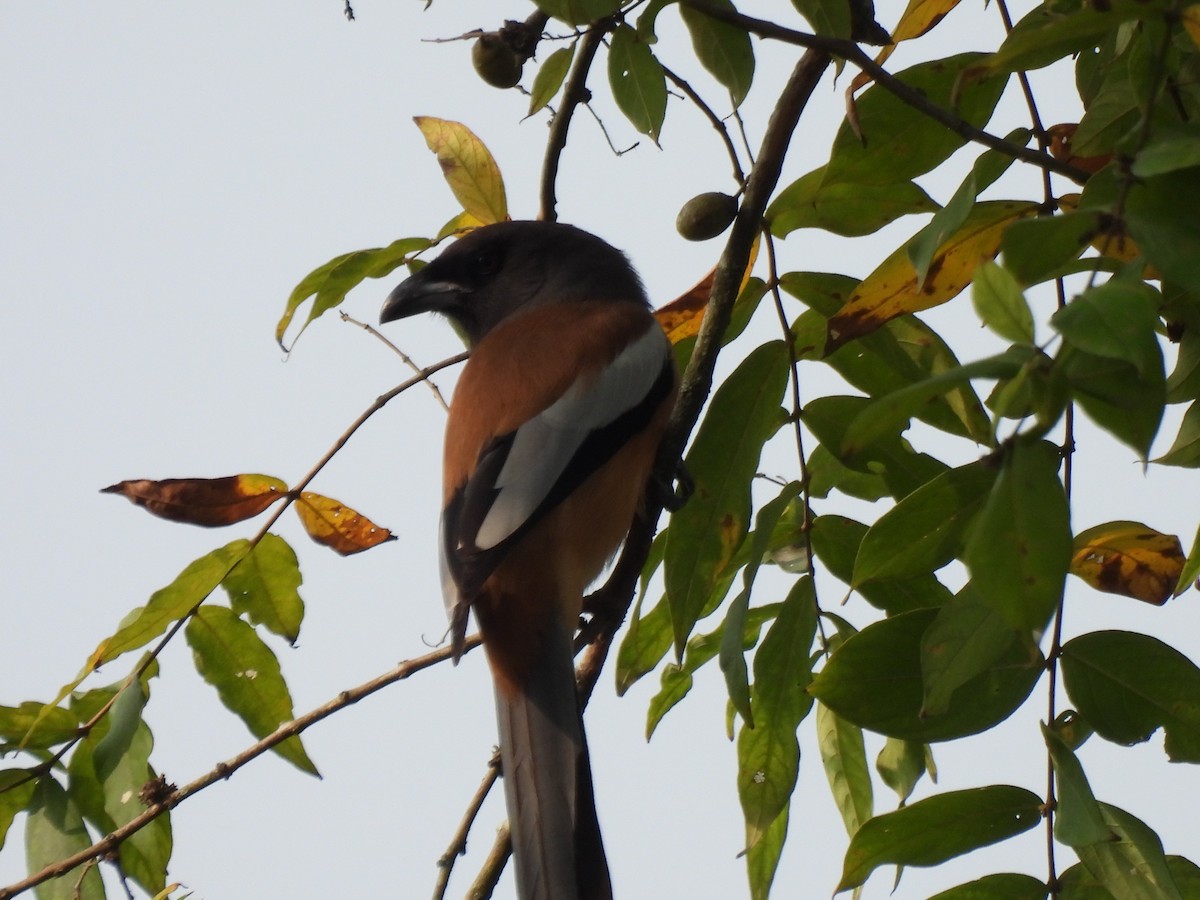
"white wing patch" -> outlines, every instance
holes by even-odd
[[[481,550],[491,549],[516,532],[539,507],[590,433],[611,423],[643,400],[659,376],[671,347],[659,326],[652,322],[643,335],[629,345],[597,376],[576,381],[552,404],[519,428],[495,485],[498,495],[479,528],[474,543]]]

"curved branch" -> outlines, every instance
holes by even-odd
[[[394,683],[406,679],[414,673],[453,658],[453,648],[446,647],[420,657],[402,662],[391,670],[361,685],[341,692],[333,699],[303,715],[283,724],[272,733],[183,787],[172,791],[129,822],[111,832],[89,847],[54,863],[20,881],[0,889],[0,900],[6,900],[90,861],[111,853],[125,840],[155,819],[216,782],[226,780],[236,771],[290,737],[298,735],[312,725]],[[463,652],[468,652],[480,643],[477,635],[467,639]]]

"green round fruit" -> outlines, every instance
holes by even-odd
[[[735,197],[719,192],[706,192],[693,197],[684,204],[676,218],[676,228],[680,235],[689,241],[701,241],[713,238],[724,232],[735,218],[738,210],[738,202]]]
[[[498,88],[511,88],[519,83],[522,73],[523,63],[511,47],[495,32],[481,34],[472,47],[472,61],[475,69],[484,82]]]

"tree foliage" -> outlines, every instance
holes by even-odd
[[[912,0],[888,35],[859,1],[797,0],[773,22],[742,15],[729,0],[540,0],[527,18],[471,35],[474,64],[488,85],[528,85],[529,114],[550,117],[540,215],[555,218],[558,165],[575,110],[605,89],[631,126],[670,153],[671,116],[688,103],[708,118],[730,158],[736,184],[695,198],[679,224],[689,238],[729,233],[713,273],[658,314],[687,370],[662,472],[683,454],[696,490],[683,508],[636,528],[609,582],[597,592],[580,679],[586,697],[625,618],[613,667],[619,692],[656,673],[662,686],[648,708],[647,733],[688,696],[696,671],[716,663],[727,686],[745,825],[749,895],[767,897],[785,841],[799,765],[798,731],[812,728],[849,839],[838,891],[859,888],[879,865],[932,866],[1040,825],[1050,834],[1043,874],[987,873],[938,897],[1192,897],[1200,893],[1200,868],[1165,851],[1151,824],[1105,802],[1074,751],[1088,738],[1133,746],[1161,729],[1170,760],[1200,763],[1200,671],[1186,651],[1136,631],[1063,632],[1064,602],[1086,602],[1086,587],[1143,602],[1145,615],[1187,590],[1200,571],[1200,549],[1112,509],[1110,521],[1084,528],[1072,518],[1075,464],[1078,417],[1149,465],[1200,467],[1200,8],[1175,0],[1048,0],[1013,20],[1002,0],[981,51],[947,53],[937,29],[957,0]],[[0,895],[104,897],[95,866],[104,857],[149,896],[169,896],[170,810],[230,771],[227,763],[180,789],[156,775],[145,708],[162,648],[182,630],[200,673],[258,741],[235,761],[239,766],[268,749],[315,775],[300,734],[308,724],[448,654],[440,651],[297,718],[270,636],[294,642],[304,615],[298,555],[271,527],[289,505],[317,542],[348,555],[389,540],[389,530],[307,485],[364,420],[446,360],[381,397],[296,486],[272,476],[124,481],[107,489],[164,518],[205,526],[235,524],[274,510],[255,534],[210,551],[123,619],[49,702],[22,700],[0,709],[0,845],[22,811],[30,877]],[[337,256],[302,278],[285,303],[275,337],[288,345],[365,280],[420,266],[439,242],[510,214],[501,166],[467,125],[426,115],[415,121],[458,203],[424,234]],[[1042,734],[1052,778],[909,797],[931,768],[933,745],[997,728],[1034,694],[1047,698]],[[841,123],[805,123],[807,141],[828,143],[828,161],[785,185],[779,170],[815,84],[841,66],[854,70]],[[813,228],[855,241],[882,231],[904,236],[861,277],[813,270],[793,237]],[[1050,65],[1072,74],[1077,121],[1046,126],[1027,73]],[[920,320],[922,310],[967,302],[1001,349],[990,356]],[[794,47],[796,66],[780,84],[756,79],[756,48],[767,40]],[[872,608],[872,619],[858,630],[829,609],[837,580]],[[777,98],[769,121],[741,121],[738,110],[752,89]],[[766,445],[791,446],[792,469],[781,478],[760,477]],[[967,155],[967,174],[941,206],[929,191]],[[139,652],[125,679],[93,687],[96,669]],[[812,395],[806,374],[821,368],[840,379],[841,391]],[[999,121],[1001,96],[1022,92],[1024,121]],[[896,71],[886,65],[898,43],[910,43],[922,61]],[[863,730],[888,738],[872,779]],[[1006,175],[1033,167],[1041,191],[1025,196]],[[711,76],[706,97],[675,72],[690,66]],[[1164,419],[1180,422],[1166,452],[1151,457]],[[848,499],[870,503],[870,523],[850,519]],[[723,352],[737,361],[713,389],[715,360]],[[689,41],[663,37],[666,17],[677,17]],[[883,811],[877,787],[895,791],[899,808]],[[853,41],[883,44],[873,56]]]

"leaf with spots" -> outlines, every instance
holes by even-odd
[[[294,717],[292,700],[275,655],[251,626],[225,607],[205,606],[193,616],[185,630],[187,643],[192,649],[196,668],[205,681],[215,687],[223,704],[240,718],[255,737],[261,739]],[[273,747],[273,751],[303,771],[315,775],[319,773],[305,751],[298,736],[291,736]]]
[[[498,165],[482,141],[461,123],[432,117],[417,116],[414,121],[422,133],[430,150],[434,152],[449,187],[465,211],[484,224],[491,224],[505,221],[509,218],[504,183]]]
[[[102,493],[120,494],[152,514],[169,520],[210,527],[224,526],[252,518],[286,495],[287,483],[272,476],[257,473],[213,478],[175,478],[160,480],[126,480],[102,489]]]
[[[843,307],[829,319],[825,351],[827,355],[852,339],[871,332],[897,316],[934,307],[953,299],[969,284],[979,264],[995,257],[1006,229],[1013,223],[1036,212],[1037,205],[1022,201],[984,201],[976,204],[962,225],[940,245],[930,260],[924,280],[920,279],[909,257],[908,244],[899,248],[857,286]]]
[[[397,539],[390,531],[336,500],[317,493],[305,491],[301,493],[295,504],[296,511],[306,531],[312,539],[342,555],[350,555],[367,550],[381,543]]]
[[[1184,566],[1185,558],[1178,536],[1161,533],[1139,522],[1115,521],[1096,526],[1079,533],[1075,538],[1070,572],[1098,590],[1130,597],[1157,605],[1165,603],[1172,595]]]

